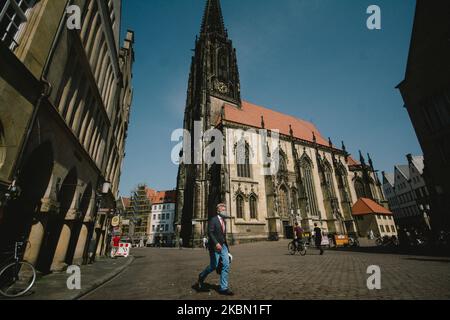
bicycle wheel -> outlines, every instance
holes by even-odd
[[[301,255],[301,256],[305,256],[307,252],[307,247],[305,245],[301,245],[301,247],[299,251]]]
[[[26,262],[21,262],[17,263],[12,263],[3,268],[0,272],[0,294],[6,297],[11,298],[19,297],[25,295],[33,286],[36,280],[36,272],[33,266]]]
[[[297,250],[295,244],[292,242],[291,242],[288,247],[288,250],[291,255],[295,255],[295,254]]]

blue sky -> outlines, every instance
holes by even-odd
[[[414,15],[415,0],[222,0],[222,7],[229,34],[237,50],[243,99],[267,107],[313,122],[325,137],[331,136],[336,145],[343,139],[349,151],[356,157],[360,149],[365,153],[370,152],[378,170],[392,171],[395,164],[406,162],[405,154],[421,154],[421,149],[399,93],[395,88],[404,78]],[[139,183],[147,183],[150,187],[160,190],[175,189],[177,168],[171,161],[171,151],[175,144],[170,141],[172,131],[182,127],[190,62],[195,37],[199,31],[206,0],[123,0],[122,30],[131,29],[136,33],[136,58],[133,83],[135,92],[121,184],[121,194],[126,195]],[[368,5],[379,5],[382,11],[382,31],[369,31],[366,26]]]

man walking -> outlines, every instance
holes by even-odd
[[[314,225],[315,240],[315,244],[317,249],[320,250],[320,255],[323,255],[324,253],[324,251],[322,247],[322,230],[318,226],[316,222]]]
[[[223,264],[220,279],[220,287],[219,294],[229,296],[234,296],[233,292],[229,288],[228,280],[230,269],[230,262],[228,245],[226,239],[226,232],[227,228],[225,219],[226,215],[226,204],[218,204],[215,216],[211,218],[208,224],[209,247],[210,259],[210,264],[199,276],[198,283],[198,287],[201,291],[204,287],[204,282],[209,274],[215,271],[218,267],[220,258]]]

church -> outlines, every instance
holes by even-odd
[[[202,131],[216,129],[222,133],[225,146],[242,144],[240,132],[248,130],[266,130],[269,134],[264,138],[268,144],[273,143],[272,131],[277,133],[278,170],[270,175],[262,174],[264,164],[252,163],[250,159],[255,147],[250,141],[244,141],[245,151],[244,158],[235,150],[224,149],[220,163],[209,164],[205,160],[195,164],[191,161],[180,162],[177,182],[176,229],[185,246],[200,245],[202,236],[207,234],[207,222],[219,202],[227,204],[229,218],[227,232],[231,244],[286,238],[292,233],[292,228],[297,221],[307,232],[312,230],[315,223],[327,233],[359,235],[352,213],[352,207],[359,198],[369,198],[384,206],[388,206],[370,155],[367,162],[361,153],[359,162],[351,157],[343,143],[337,148],[330,138],[326,139],[312,123],[245,101],[241,99],[240,82],[236,51],[225,27],[219,0],[207,0],[199,38],[197,37],[190,71],[183,129],[191,133],[200,124]],[[197,142],[192,138],[184,144],[191,146]]]

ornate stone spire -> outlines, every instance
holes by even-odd
[[[227,38],[227,32],[224,25],[224,21],[220,4],[220,0],[207,0],[206,6],[203,18],[201,29],[201,35],[210,34],[216,34]]]

